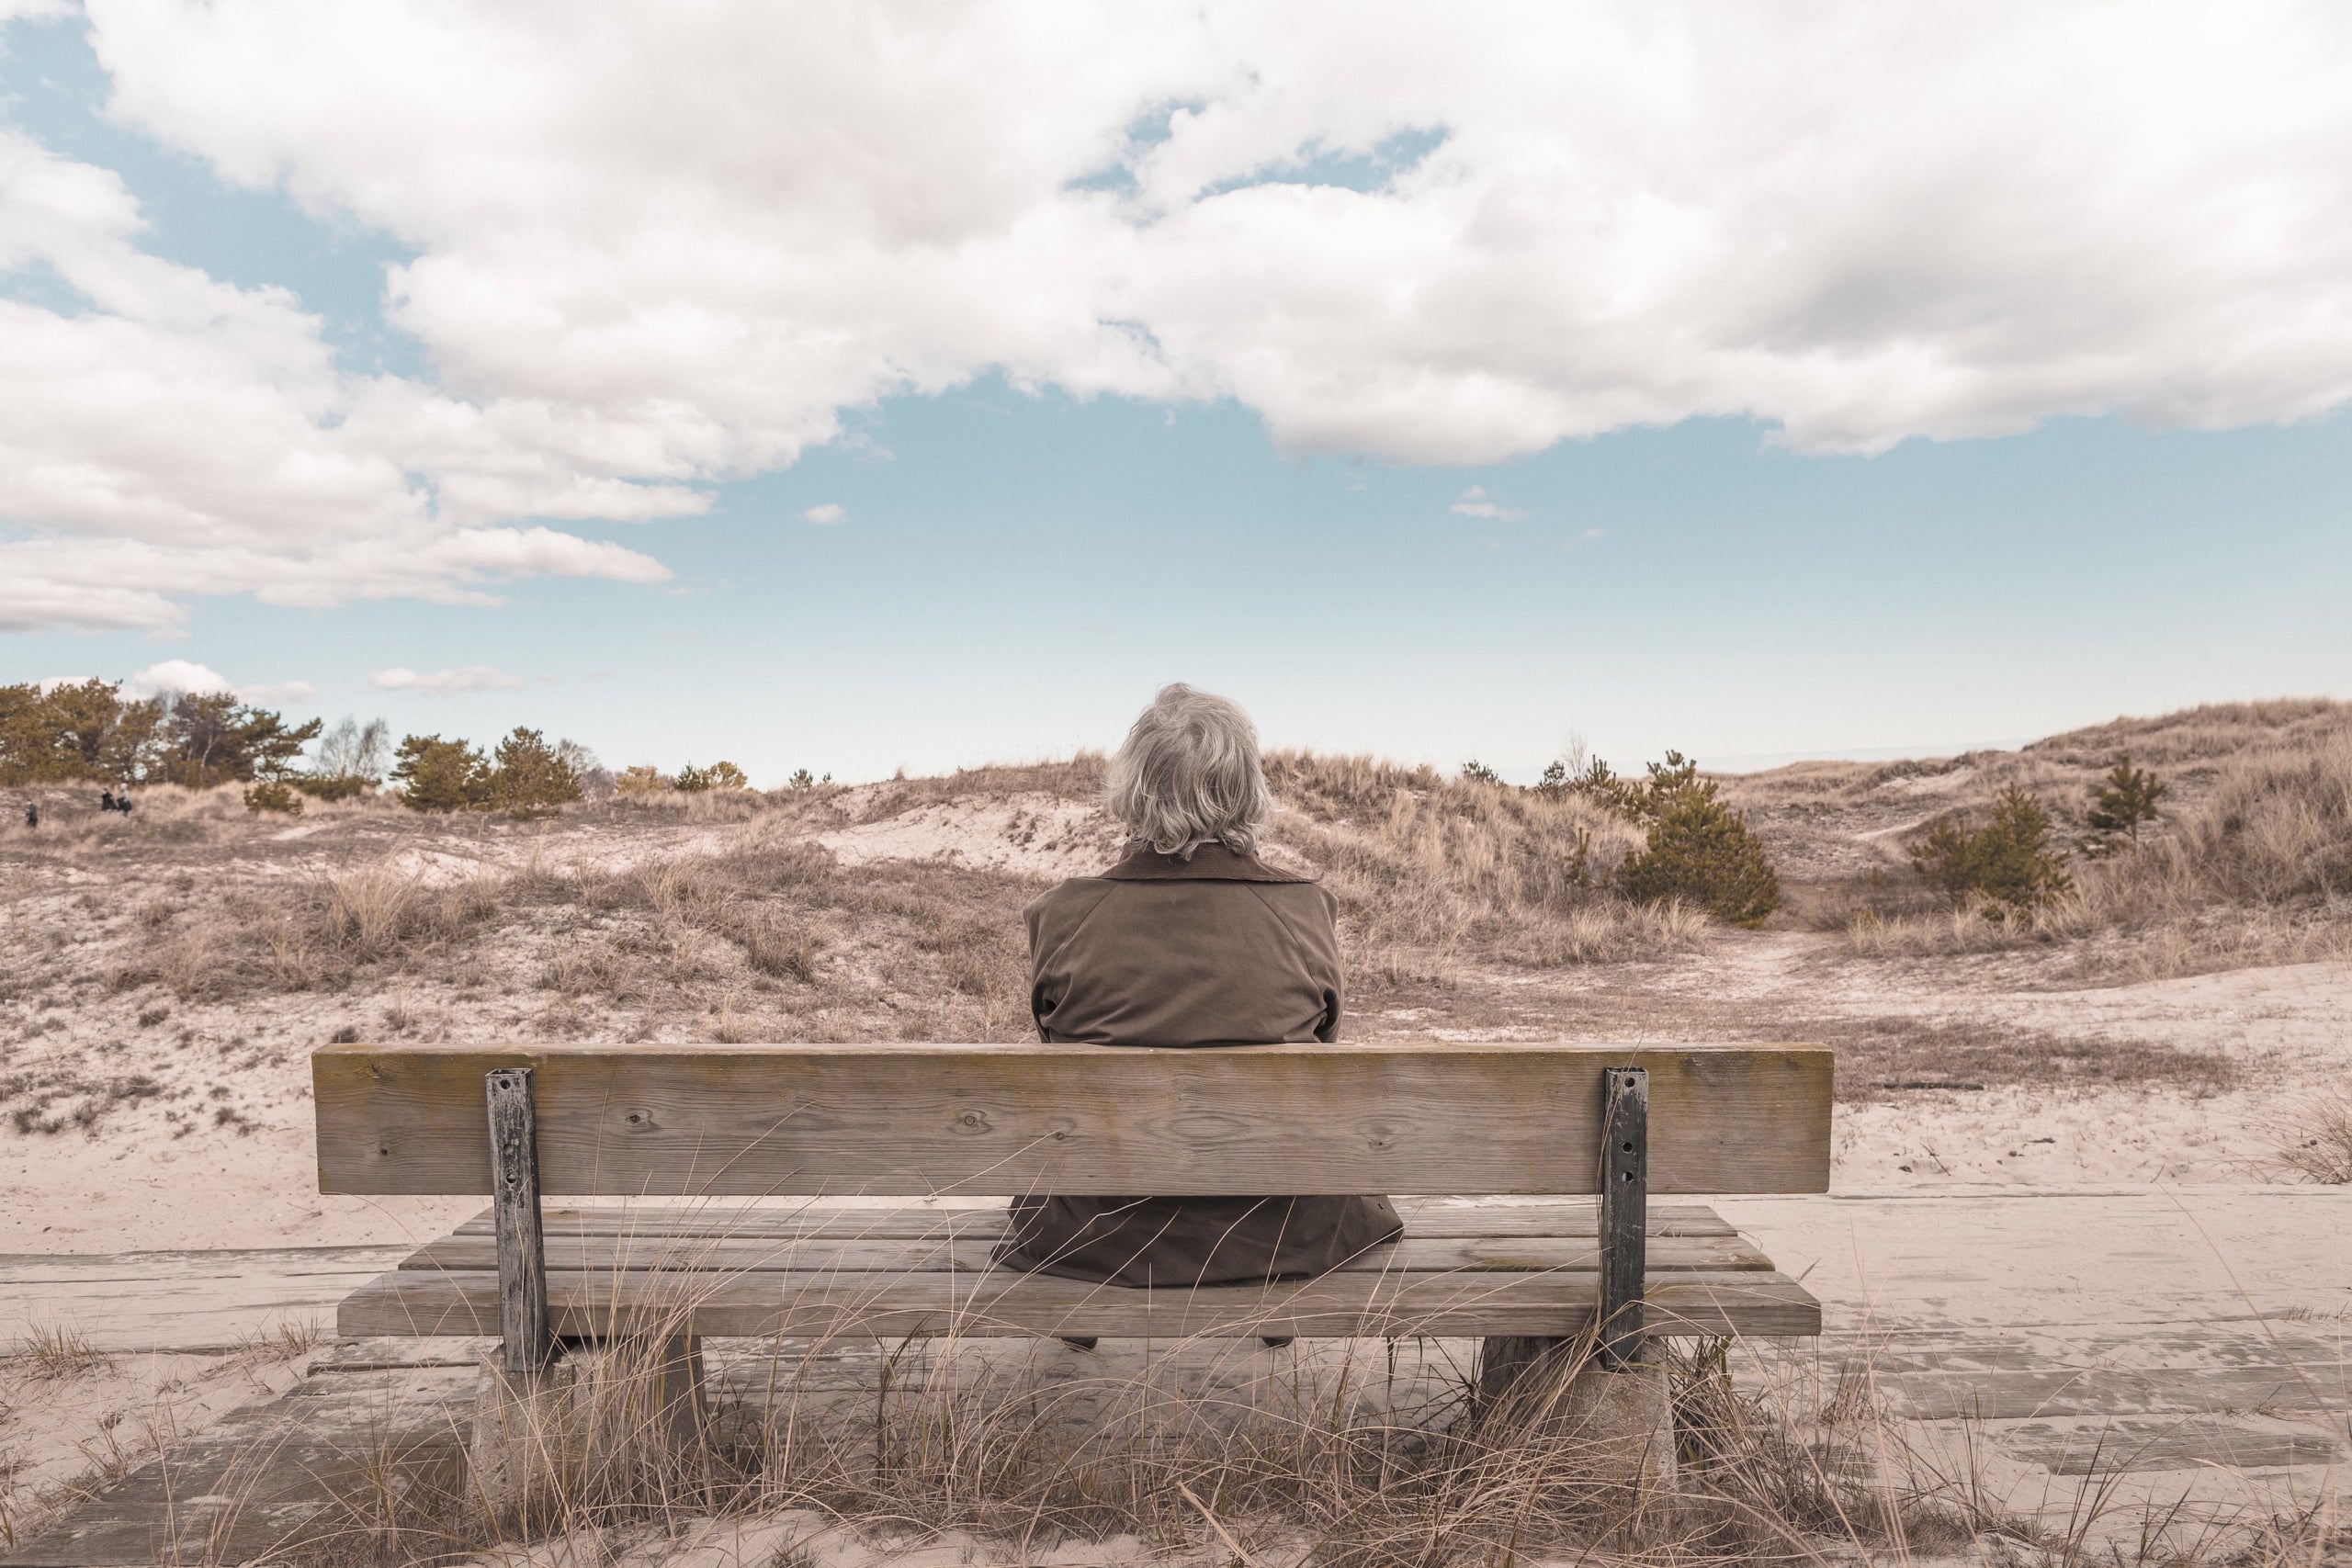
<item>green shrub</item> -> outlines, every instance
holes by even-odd
[[[627,796],[651,795],[666,792],[674,787],[674,781],[650,764],[636,764],[627,768],[613,780],[616,792]]]
[[[244,790],[243,799],[248,810],[255,813],[268,812],[298,817],[303,813],[303,799],[286,781],[262,780]]]
[[[696,793],[713,790],[729,790],[748,787],[750,782],[747,775],[731,761],[720,761],[707,768],[698,768],[690,762],[680,769],[673,786],[680,792]]]
[[[1989,823],[1973,829],[1962,814],[1948,815],[1931,825],[1925,841],[1913,851],[1912,864],[1929,885],[1957,903],[1974,896],[1987,899],[1994,909],[2023,910],[2068,891],[2072,880],[2064,869],[2064,853],[2050,847],[2051,819],[2038,799],[2012,783],[1996,801]]]
[[[2095,794],[2087,819],[2090,826],[2099,831],[2126,833],[2136,845],[2138,826],[2159,818],[2158,803],[2168,787],[2150,771],[2133,768],[2128,752],[2123,754]]]
[[[375,786],[373,782],[366,777],[345,774],[299,773],[290,775],[286,782],[305,795],[328,802],[355,798],[372,790]]]
[[[490,803],[491,777],[488,763],[479,751],[464,740],[444,740],[439,735],[404,737],[396,752],[390,778],[399,787],[401,802],[412,809],[445,811],[482,808]]]
[[[1651,820],[1646,847],[1625,859],[1618,873],[1621,888],[1630,897],[1645,903],[1679,898],[1701,905],[1714,918],[1747,927],[1758,927],[1781,904],[1777,875],[1759,842],[1740,816],[1718,799],[1714,783],[1695,781],[1695,769],[1664,794],[1647,794],[1644,802]],[[1669,752],[1669,767],[1680,760]]]
[[[507,810],[537,811],[581,799],[582,793],[576,773],[558,747],[550,747],[540,731],[518,727],[496,748],[495,762],[488,780],[487,803]]]
[[[1502,784],[1500,777],[1493,769],[1474,759],[1462,765],[1459,775],[1462,782],[1498,786]]]

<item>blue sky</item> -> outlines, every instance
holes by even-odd
[[[46,372],[1,384],[0,527],[0,681],[133,672],[185,660],[294,709],[487,739],[515,723],[580,739],[613,763],[733,758],[767,784],[800,765],[851,779],[1109,745],[1158,682],[1182,678],[1241,698],[1271,741],[1534,773],[1574,729],[1622,767],[1673,745],[1708,761],[1954,748],[2217,699],[2352,692],[2352,451],[2338,280],[2306,255],[2175,277],[2153,258],[2124,277],[2008,254],[2005,209],[1889,247],[1888,228],[1954,170],[1840,173],[1821,231],[1870,232],[1765,286],[1739,254],[1689,263],[1690,299],[1746,287],[1755,297],[1718,320],[1687,302],[1626,326],[1625,280],[1581,238],[1538,237],[1484,274],[1498,203],[1589,130],[1504,117],[1481,129],[1476,62],[1365,119],[1337,83],[1261,105],[1217,54],[1188,91],[1147,60],[1063,123],[1003,122],[1051,151],[996,210],[967,211],[967,126],[888,149],[888,169],[807,196],[808,168],[877,166],[818,152],[749,179],[692,141],[632,175],[597,134],[556,145],[522,107],[435,153],[285,85],[290,62],[330,73],[391,49],[272,23],[268,6],[74,9],[7,23],[0,295]],[[2220,130],[2169,196],[2188,209],[2266,179],[2324,207],[2346,188],[2341,152],[2233,147]],[[566,170],[611,181],[590,215],[503,195],[560,187]],[[2145,132],[2129,110],[2062,129],[2096,152]],[[1699,205],[1716,228],[1755,220],[1735,193]],[[425,39],[419,54],[502,51],[461,32]],[[1736,164],[1707,166],[1712,189],[1781,176]],[[1099,231],[1031,250],[1042,216]],[[1596,200],[1634,234],[1641,191]],[[601,102],[594,59],[555,83]],[[1254,38],[1219,47],[1276,60],[1295,39]],[[2175,219],[2132,210],[2145,242]]]

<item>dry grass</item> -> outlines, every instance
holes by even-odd
[[[2306,1108],[2288,1127],[2286,1139],[2278,1151],[2278,1165],[2306,1180],[2333,1185],[2352,1184],[2352,1093],[2339,1090]]]
[[[1092,801],[1102,796],[1106,776],[1106,758],[1099,751],[1084,750],[1068,760],[959,769],[945,776],[910,779],[900,776],[876,787],[854,818],[861,822],[883,821],[915,809],[975,798],[994,798],[1027,795],[1044,795],[1058,800]]]
[[[34,1325],[13,1347],[7,1359],[30,1371],[32,1375],[47,1379],[69,1378],[112,1367],[113,1356],[94,1348],[80,1329],[65,1325]]]
[[[1899,1015],[1776,1018],[1773,1032],[1830,1045],[1837,1053],[1837,1097],[1844,1104],[1886,1101],[1929,1088],[1950,1086],[1967,1091],[2016,1085],[2072,1090],[2161,1089],[2201,1098],[2228,1091],[2244,1080],[2245,1065],[2229,1055],[2098,1033],[2067,1034],[1993,1020],[1939,1020]]]
[[[1407,769],[1368,758],[1281,752],[1268,758],[1268,778],[1287,811],[1275,821],[1272,841],[1317,864],[1340,904],[1351,970],[1373,975],[1420,976],[1463,962],[1495,962],[1544,967],[1653,956],[1702,941],[1708,922],[1701,910],[1631,904],[1608,891],[1616,866],[1644,838],[1623,819],[1577,795],[1550,797],[1501,785],[1442,777],[1428,767]]]
[[[2143,842],[2075,864],[2074,891],[2037,910],[2006,917],[1984,905],[1900,914],[1865,907],[1845,919],[1851,950],[1869,956],[1939,956],[2065,942],[2082,942],[2082,967],[2128,978],[2156,978],[2237,966],[2335,959],[2352,954],[2352,725],[2342,704],[2280,704],[2190,712],[2236,716],[2241,726],[2214,719],[2167,726],[2141,735],[2171,736],[2169,753],[2215,759],[2199,795]],[[2243,750],[2245,730],[2266,714],[2278,724],[2256,733],[2293,739]],[[2095,752],[2074,737],[2044,742],[2052,758]]]
[[[777,1347],[762,1388],[707,1441],[681,1438],[661,1411],[674,1387],[659,1374],[659,1326],[593,1358],[565,1401],[499,1421],[503,1455],[532,1469],[527,1488],[504,1471],[492,1491],[452,1475],[371,1486],[311,1528],[296,1559],[323,1567],[461,1560],[513,1537],[563,1540],[609,1558],[654,1562],[708,1519],[808,1518],[871,1540],[964,1536],[984,1561],[1131,1535],[1159,1553],[1357,1568],[1507,1562],[1551,1552],[1691,1563],[1778,1563],[1965,1541],[1958,1518],[1820,1438],[1839,1418],[1799,1433],[1760,1397],[1736,1394],[1719,1376],[1723,1354],[1674,1368],[1688,1483],[1673,1495],[1642,1486],[1624,1434],[1562,1425],[1559,1390],[1582,1369],[1573,1357],[1508,1414],[1475,1410],[1465,1370],[1400,1379],[1377,1350],[1292,1360],[1281,1373],[1234,1374],[1233,1362],[1264,1359],[1250,1340],[1166,1348],[1143,1373],[1039,1377],[1002,1342],[950,1338],[886,1350],[858,1379],[823,1379],[828,1348]]]
[[[1183,1561],[1343,1568],[1439,1568],[1543,1561],[1633,1562],[1680,1568],[1961,1558],[2041,1568],[2234,1568],[2321,1562],[2345,1538],[2322,1508],[2274,1517],[2248,1507],[2127,1506],[2093,1483],[2065,1516],[2013,1516],[1987,1489],[1978,1450],[1917,1448],[1877,1398],[1871,1367],[1733,1341],[1659,1341],[1679,1475],[1670,1491],[1641,1485],[1633,1434],[1577,1427],[1559,1396],[1580,1364],[1572,1356],[1507,1411],[1476,1407],[1466,1366],[1449,1372],[1444,1342],[1330,1344],[1269,1371],[1250,1343],[1164,1347],[1140,1372],[1039,1375],[1030,1353],[1002,1341],[955,1338],[886,1346],[849,1366],[828,1346],[783,1345],[736,1369],[739,1392],[708,1438],[682,1433],[662,1409],[679,1387],[660,1370],[660,1326],[593,1357],[564,1400],[502,1423],[498,1464],[537,1459],[528,1488],[507,1471],[496,1492],[449,1470],[402,1475],[394,1464],[310,1525],[288,1560],[323,1568],[472,1560],[522,1539],[560,1543],[576,1560],[639,1563],[759,1543],[757,1561],[811,1563],[917,1543],[963,1561],[1022,1562],[1122,1537]]]

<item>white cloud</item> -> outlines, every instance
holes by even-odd
[[[846,509],[839,503],[828,502],[810,507],[802,513],[803,518],[809,523],[828,526],[840,524],[847,518]]]
[[[1149,0],[1131,6],[843,5],[780,14],[751,0],[648,10],[282,0],[86,0],[113,115],[251,185],[280,183],[324,219],[389,232],[414,257],[387,276],[388,310],[437,367],[431,382],[348,374],[290,296],[228,286],[144,254],[137,209],[111,173],[0,140],[0,266],[45,265],[87,309],[0,305],[0,626],[170,626],[186,594],[243,592],[293,604],[390,593],[481,602],[511,575],[666,576],[646,554],[545,526],[559,520],[641,521],[699,510],[710,480],[781,465],[841,434],[840,411],[999,371],[1015,382],[1170,401],[1238,398],[1285,446],[1417,462],[1491,462],[1587,434],[1705,415],[1761,418],[1805,451],[2012,432],[2063,412],[2205,427],[2306,417],[2352,400],[2352,16],[2275,0],[1914,8],[1846,0],[1798,10],[1505,1],[1436,8]],[[1352,186],[1331,173],[1412,131],[1435,150]]]
[[[238,684],[201,663],[185,660],[167,660],[140,670],[121,682],[125,694],[141,699],[162,695],[230,694],[247,703],[264,705],[307,702],[317,695],[315,685],[302,680]]]
[[[378,690],[408,691],[434,696],[496,690],[517,690],[526,688],[526,681],[487,666],[469,666],[424,673],[400,666],[372,672],[369,684]]]
[[[186,694],[209,694],[235,692],[233,683],[205,665],[184,660],[171,660],[153,664],[134,673],[122,683],[125,694],[137,698]]]
[[[702,498],[676,486],[628,484],[536,453],[528,422],[503,406],[472,407],[409,382],[352,379],[335,370],[318,321],[281,290],[235,288],[136,248],[144,220],[115,174],[53,155],[14,130],[0,129],[0,271],[41,265],[90,303],[72,312],[0,298],[0,630],[60,626],[169,630],[187,594],[246,592],[273,604],[330,604],[354,597],[409,596],[493,603],[482,585],[511,576],[552,574],[660,581],[668,570],[641,553],[513,520],[523,515],[620,515],[699,509]]]
[[[1453,514],[1487,520],[1514,521],[1526,517],[1529,513],[1526,510],[1504,506],[1492,500],[1481,486],[1473,485],[1462,492],[1451,505],[1450,510]]]

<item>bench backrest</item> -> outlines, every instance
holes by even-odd
[[[1044,1191],[1189,1195],[1381,1192],[1576,1194],[1598,1190],[1603,1068],[1633,1065],[1648,1069],[1648,1191],[1657,1194],[1826,1191],[1830,1168],[1831,1053],[1813,1045],[1641,1045],[1499,1043],[1247,1046],[1193,1050],[1027,1044],[563,1045],[548,1048],[356,1044],[327,1047],[313,1055],[321,1191],[370,1194],[478,1194],[492,1191],[484,1076],[494,1067],[533,1068],[539,1190],[548,1194],[636,1196],[1016,1195]]]

